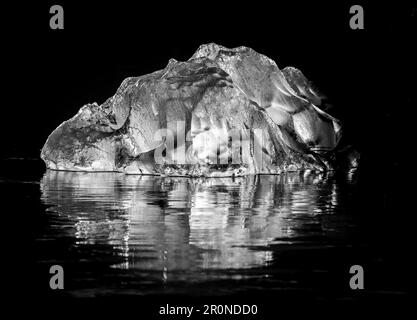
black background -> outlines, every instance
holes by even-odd
[[[409,206],[412,200],[407,193],[412,190],[407,183],[411,181],[407,171],[413,163],[407,159],[415,148],[411,138],[414,127],[412,115],[416,105],[415,88],[414,50],[416,9],[412,6],[395,3],[371,5],[359,2],[309,4],[298,2],[291,5],[282,1],[266,2],[257,1],[249,2],[207,2],[197,1],[186,4],[141,1],[105,3],[101,2],[91,3],[67,1],[45,2],[41,4],[20,3],[11,7],[3,7],[3,48],[2,69],[6,71],[7,90],[3,91],[2,122],[3,135],[2,159],[19,158],[37,158],[48,135],[63,121],[73,116],[83,104],[96,101],[100,104],[113,95],[124,78],[148,73],[164,68],[171,57],[183,61],[190,58],[200,44],[214,42],[228,47],[247,46],[275,60],[280,68],[291,65],[297,67],[327,95],[335,107],[329,112],[343,121],[346,135],[362,154],[361,172],[368,183],[363,187],[363,208],[359,214],[365,214],[371,237],[385,239],[381,246],[392,258],[381,274],[386,274],[394,286],[402,289],[409,284],[411,245],[410,217],[413,213]],[[3,208],[27,223],[17,231],[12,226],[10,231],[31,234],[31,227],[36,228],[36,218],[30,212],[37,209],[6,186]],[[31,275],[19,258],[16,263],[22,268],[22,285],[13,285],[17,296],[23,305],[29,301],[38,306],[56,303],[36,300],[36,287],[30,287]],[[349,26],[349,8],[355,4],[362,4],[365,15],[365,30],[352,30]],[[58,3],[64,7],[64,30],[50,30],[49,25],[49,7]],[[19,171],[34,172],[35,177],[45,169],[41,161],[22,168],[10,168],[4,160],[2,170],[10,177],[20,175]],[[27,250],[31,246],[23,242],[12,245],[12,251]],[[146,310],[146,304],[136,300],[137,318]],[[20,273],[15,265],[11,274]],[[373,301],[380,308],[379,301]]]

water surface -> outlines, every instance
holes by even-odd
[[[352,176],[347,175],[337,179],[331,174],[293,173],[282,175],[263,175],[235,178],[194,179],[148,176],[132,176],[115,173],[89,173],[46,171],[40,183],[42,201],[48,208],[46,212],[48,225],[38,237],[37,242],[48,254],[37,257],[39,263],[58,263],[70,266],[71,276],[67,289],[75,295],[169,293],[200,291],[202,283],[215,294],[235,292],[240,290],[269,287],[302,290],[319,285],[305,275],[307,266],[308,273],[330,274],[335,267],[330,249],[341,247],[340,252],[353,240],[356,228],[349,213],[349,196],[354,187]],[[316,257],[310,254],[317,251]]]

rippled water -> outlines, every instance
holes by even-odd
[[[330,174],[294,173],[283,175],[267,175],[233,178],[194,179],[150,176],[130,176],[114,173],[86,173],[47,171],[41,181],[41,201],[47,205],[47,226],[36,241],[47,247],[47,257],[40,254],[38,258],[40,262],[49,263],[53,261],[71,266],[71,278],[68,285],[75,295],[118,293],[176,292],[198,290],[201,284],[215,284],[211,290],[215,292],[243,290],[245,286],[261,288],[265,285],[289,288],[303,288],[308,285],[297,272],[306,262],[311,272],[326,273],[333,265],[327,256],[318,266],[316,259],[320,259],[320,253],[315,257],[304,260],[303,248],[327,250],[351,239],[355,228],[348,210],[350,189],[354,188],[351,175],[337,179]],[[288,259],[288,252],[297,252],[301,255]]]

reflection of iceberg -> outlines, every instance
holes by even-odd
[[[42,198],[45,204],[53,206],[50,211],[60,213],[52,217],[63,227],[58,230],[75,238],[77,245],[110,245],[123,262],[113,266],[119,268],[128,268],[143,272],[152,271],[161,272],[163,279],[187,279],[213,269],[237,269],[264,266],[273,258],[269,245],[278,239],[295,237],[307,225],[321,222],[316,218],[317,214],[332,212],[337,204],[337,189],[332,179],[322,175],[301,175],[297,173],[277,176],[249,176],[236,179],[228,178],[197,180],[182,178],[166,178],[151,176],[128,176],[116,173],[87,173],[47,171],[41,181]]]

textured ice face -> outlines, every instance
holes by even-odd
[[[324,171],[336,167],[335,152],[341,133],[340,122],[324,112],[326,99],[296,68],[288,67],[281,71],[273,61],[249,48],[243,47],[228,49],[215,44],[202,45],[188,62],[178,62],[171,59],[166,68],[148,75],[125,79],[114,96],[101,105],[87,104],[71,119],[61,124],[48,138],[42,150],[41,156],[49,169],[84,171],[116,171],[139,174],[160,174],[198,176],[237,175],[257,173],[279,173],[283,171],[303,170],[307,169]]]

